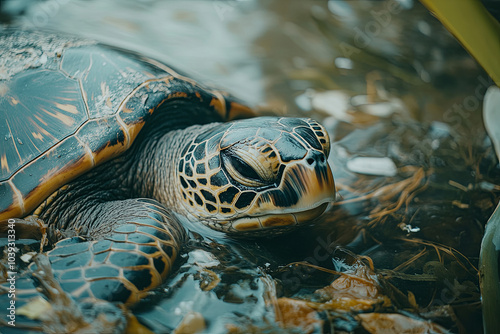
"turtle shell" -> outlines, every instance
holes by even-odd
[[[224,93],[207,89],[159,62],[145,57],[90,41],[64,36],[13,30],[5,30],[0,36],[0,220],[15,217],[22,217],[30,213],[45,199],[63,185],[98,165],[121,154],[130,147],[143,127],[154,113],[171,113],[170,117],[177,117],[176,112],[162,106],[169,100],[185,100],[199,105],[206,114],[207,121],[218,121],[252,116],[250,109],[229,100]]]

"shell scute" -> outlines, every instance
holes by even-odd
[[[88,122],[76,133],[76,137],[86,146],[87,150],[91,155],[95,166],[103,162],[124,152],[128,147],[129,142],[127,133],[118,120],[116,116],[111,116],[111,117],[96,119]]]
[[[17,75],[8,82],[8,90],[5,95],[0,96],[0,134],[4,134],[0,148],[0,154],[2,167],[0,171],[0,181],[8,179],[23,166],[72,133],[86,121],[87,117],[78,82],[65,76],[61,73],[47,70],[35,70]]]
[[[90,118],[93,119],[114,114],[125,97],[140,83],[153,78],[158,74],[165,75],[164,71],[154,70],[148,63],[141,63],[127,54],[122,54],[110,48],[106,48],[99,45],[89,46],[69,49],[64,52],[61,68],[69,77],[80,79],[83,91],[86,97],[89,111]]]
[[[52,148],[44,154],[28,164],[14,175],[11,180],[23,196],[24,207],[26,208],[26,214],[30,208],[34,208],[49,195],[65,184],[79,175],[92,168],[93,163],[84,146],[74,137],[68,137]]]

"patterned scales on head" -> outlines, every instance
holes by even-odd
[[[179,176],[182,187],[182,199],[197,216],[214,228],[230,232],[253,231],[270,227],[295,225],[299,223],[316,217],[324,211],[327,202],[332,200],[330,188],[334,181],[326,161],[330,145],[328,135],[322,126],[310,119],[279,118],[263,117],[220,125],[197,136],[191,145],[185,147],[178,165]],[[323,198],[323,204],[317,198]],[[278,229],[278,233],[286,229]]]

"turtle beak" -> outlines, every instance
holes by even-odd
[[[231,230],[245,232],[249,235],[262,233],[258,231],[276,228],[272,231],[288,231],[287,227],[292,228],[297,225],[308,222],[320,216],[326,209],[329,203],[335,200],[335,188],[333,176],[324,154],[316,151],[308,154],[305,159],[289,165],[285,169],[279,187],[262,193],[252,211],[248,216],[231,222]]]
[[[335,188],[334,179],[332,173],[325,156],[322,152],[315,151],[311,151],[305,158],[287,166],[283,173],[280,185],[275,189],[263,193],[259,200],[259,210],[274,214],[291,213],[295,215],[298,223],[315,218],[323,213],[327,206],[326,204],[335,201]],[[318,210],[321,206],[322,210]],[[307,212],[311,214],[304,214]]]

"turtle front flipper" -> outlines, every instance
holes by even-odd
[[[73,237],[59,241],[48,254],[55,277],[63,289],[76,299],[93,298],[130,304],[138,301],[150,290],[161,284],[168,274],[177,255],[185,232],[172,214],[156,201],[147,199],[131,199],[127,200],[100,203],[94,212],[95,216],[91,226],[88,226],[87,237]],[[31,269],[36,269],[36,265],[32,264]]]

